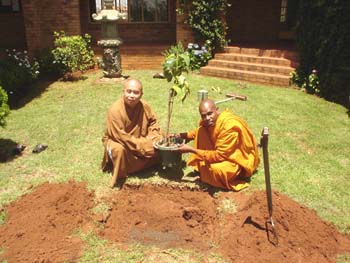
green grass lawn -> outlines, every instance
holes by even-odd
[[[249,96],[247,101],[235,100],[219,104],[220,109],[228,108],[247,121],[259,141],[262,127],[267,126],[270,132],[269,143],[271,182],[274,189],[286,194],[295,200],[316,210],[319,215],[326,220],[332,222],[343,232],[350,233],[350,120],[344,107],[304,93],[299,90],[243,83],[191,74],[187,77],[191,86],[191,94],[183,104],[179,103],[174,104],[171,132],[182,132],[196,127],[199,120],[197,96],[197,90],[204,89],[209,90],[209,97],[215,100],[224,99],[226,93],[231,92]],[[100,171],[102,148],[101,140],[104,130],[106,112],[110,104],[120,97],[122,84],[97,83],[102,72],[94,72],[89,74],[87,79],[76,82],[54,82],[49,84],[44,92],[21,108],[11,111],[6,129],[0,129],[0,142],[11,141],[27,145],[24,155],[11,161],[0,163],[0,206],[12,201],[30,190],[32,186],[44,181],[57,182],[67,181],[73,178],[78,181],[87,181],[90,188],[95,190],[98,196],[110,192],[108,185],[110,177]],[[144,99],[150,103],[160,120],[161,126],[165,130],[168,90],[169,84],[164,80],[151,78],[155,71],[127,71],[123,73],[141,80],[144,85]],[[250,190],[264,189],[265,185],[262,162],[252,180]],[[159,183],[166,179],[155,175],[147,178],[132,177],[128,179],[131,183],[146,180]],[[48,144],[48,149],[40,154],[32,154],[31,151],[38,142]]]

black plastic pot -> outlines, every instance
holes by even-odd
[[[172,145],[168,146],[164,145],[164,140],[160,140],[160,141],[155,143],[154,146],[157,150],[158,148],[161,158],[163,167],[177,167],[181,165],[182,159],[182,154],[173,150],[177,148],[184,143],[184,140],[180,138],[177,138],[172,141]]]

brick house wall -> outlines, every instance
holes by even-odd
[[[281,0],[263,0],[265,1],[257,0],[230,0],[228,2],[232,5],[227,10],[228,39],[229,37],[232,42],[271,42],[279,40],[280,24],[279,20],[280,18],[280,14]]]
[[[177,13],[176,16],[176,41],[179,42],[180,40],[185,48],[188,44],[188,43],[192,43],[195,42],[195,35],[190,26],[185,23],[185,21],[187,17],[187,10],[189,10],[191,6],[191,2],[190,1],[186,1],[184,7],[180,7],[184,9],[184,13],[182,14]],[[177,1],[177,3],[176,8],[180,9],[179,1]]]
[[[7,48],[26,49],[25,32],[23,17],[21,13],[2,13],[0,16],[0,33],[1,37],[0,44],[0,48]]]
[[[120,38],[122,39],[124,44],[144,43],[165,44],[171,44],[175,43],[176,39],[176,25],[175,0],[169,0],[169,22],[153,23],[130,23],[123,21],[118,21],[118,30]],[[89,14],[89,1],[84,0],[80,0],[80,8],[81,32],[91,34],[94,44],[101,38],[101,28],[100,23],[91,20]]]
[[[77,35],[87,33],[92,36],[94,45],[101,38],[101,31],[100,24],[91,20],[89,14],[89,0],[34,0],[28,1],[22,0],[22,13],[14,13],[6,14],[0,13],[0,32],[2,36],[0,40],[0,48],[25,47],[33,54],[37,51],[53,46],[53,32],[63,30],[69,35]],[[274,41],[279,39],[280,26],[279,20],[280,12],[280,0],[228,0],[231,5],[228,9],[226,18],[229,29],[228,32],[228,38],[232,40],[232,43],[244,41],[249,42],[261,42]],[[181,41],[185,46],[190,42],[194,42],[195,38],[191,29],[185,22],[186,14],[183,15],[177,14],[175,10],[179,7],[179,0],[169,0],[169,22],[163,23],[135,23],[119,22],[118,25],[120,36],[125,44],[139,43],[160,44],[165,44],[169,45]],[[185,1],[188,8],[192,1]]]
[[[69,35],[76,35],[81,33],[79,0],[58,0],[54,1],[48,0],[34,0],[30,1],[22,1],[22,6],[25,28],[25,35],[27,43],[27,47],[30,52],[35,52],[52,46],[53,40],[53,32],[63,30]]]

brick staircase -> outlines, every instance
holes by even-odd
[[[120,47],[122,70],[144,69],[148,69],[161,70],[162,68],[161,64],[162,64],[164,60],[164,56],[162,54],[165,50],[169,49],[170,45],[162,44],[122,44]],[[97,47],[94,48],[96,56],[102,56],[102,48]]]
[[[258,48],[243,47],[233,46],[225,47],[225,48],[223,53],[217,53],[213,59],[209,61],[208,65],[201,68],[200,73],[204,75],[247,81],[280,86],[289,86],[290,72],[294,70],[297,65],[297,56],[296,52],[291,50]]]

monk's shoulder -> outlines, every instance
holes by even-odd
[[[242,124],[243,120],[239,117],[230,111],[226,110],[220,114],[220,119],[219,117],[220,123],[223,129],[230,129],[238,126],[239,128]]]
[[[111,104],[108,110],[108,114],[111,115],[117,115],[115,114],[119,115],[121,111],[122,107],[124,107],[123,101],[120,99]]]

